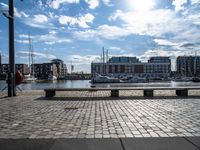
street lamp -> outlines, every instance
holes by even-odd
[[[8,97],[11,97],[16,96],[16,92],[15,77],[15,58],[14,41],[14,5],[13,0],[9,0],[9,11],[8,15],[5,11],[1,11],[4,16],[9,19],[9,64],[8,77],[7,81],[8,85]]]
[[[9,22],[9,64],[8,81],[8,97],[11,97],[16,96],[16,92],[15,77],[15,57],[14,40],[14,5],[13,0],[9,0],[9,18],[8,16]]]

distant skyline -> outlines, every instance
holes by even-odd
[[[22,2],[19,0],[14,0],[15,4],[15,41],[16,63],[28,63],[28,32],[30,32],[33,46],[34,47],[35,63],[48,62],[54,58],[62,59],[67,65],[70,71],[71,60],[75,67],[75,71],[79,71],[90,72],[91,61],[99,61],[103,46],[109,50],[109,56],[133,56],[137,57],[142,61],[146,61],[152,56],[170,56],[173,62],[178,55],[195,55],[195,50],[199,56],[200,54],[200,0],[25,0]],[[0,13],[0,51],[4,63],[8,63],[8,20]],[[0,0],[0,10],[4,11],[8,10],[8,0]]]

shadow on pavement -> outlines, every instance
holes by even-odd
[[[44,97],[40,97],[34,100],[43,100],[60,101],[77,101],[84,100],[82,101],[95,100],[93,101],[102,100],[159,100],[163,99],[161,100],[178,99],[176,100],[181,99],[200,99],[200,96],[189,96],[185,97],[177,96],[158,96],[150,97],[134,96],[128,96],[112,97],[68,97],[62,96],[64,97],[52,97],[48,98]]]
[[[0,139],[0,149],[3,150],[200,150],[200,137],[173,137],[171,138],[133,138],[111,139],[77,139]]]

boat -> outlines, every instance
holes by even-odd
[[[48,81],[52,81],[57,80],[57,77],[55,76],[49,75],[48,77]]]
[[[131,78],[125,82],[129,83],[147,83],[148,82],[147,78],[143,77],[133,77]]]
[[[24,75],[24,79],[23,79],[22,83],[27,83],[34,82],[38,79],[35,77],[34,66],[34,57],[33,52],[34,54],[33,50],[34,52],[32,42],[30,37],[30,33],[28,34],[29,46],[29,74],[28,75]],[[32,68],[31,66],[30,62],[31,64],[32,62]]]
[[[200,82],[200,77],[193,77],[192,80],[192,82]]]
[[[26,83],[35,82],[37,79],[33,76],[29,74],[30,75],[24,75],[24,79],[23,79],[22,83]]]
[[[106,76],[98,75],[94,77],[93,77],[91,81],[93,83],[119,83],[120,81],[120,79],[112,77]]]

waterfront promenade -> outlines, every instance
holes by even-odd
[[[186,138],[195,137],[200,137],[200,97],[198,91],[192,91],[188,94],[193,95],[185,98],[175,97],[175,92],[171,91],[155,91],[155,98],[142,98],[142,91],[120,91],[120,98],[112,98],[108,97],[110,93],[105,91],[91,92],[60,92],[53,98],[44,98],[44,91],[22,91],[17,97],[11,98],[5,97],[7,93],[0,93],[0,138],[7,139],[59,139],[63,138],[70,139],[108,139],[112,138],[116,139],[127,138],[147,139],[152,137],[156,138],[161,137],[182,137]]]

